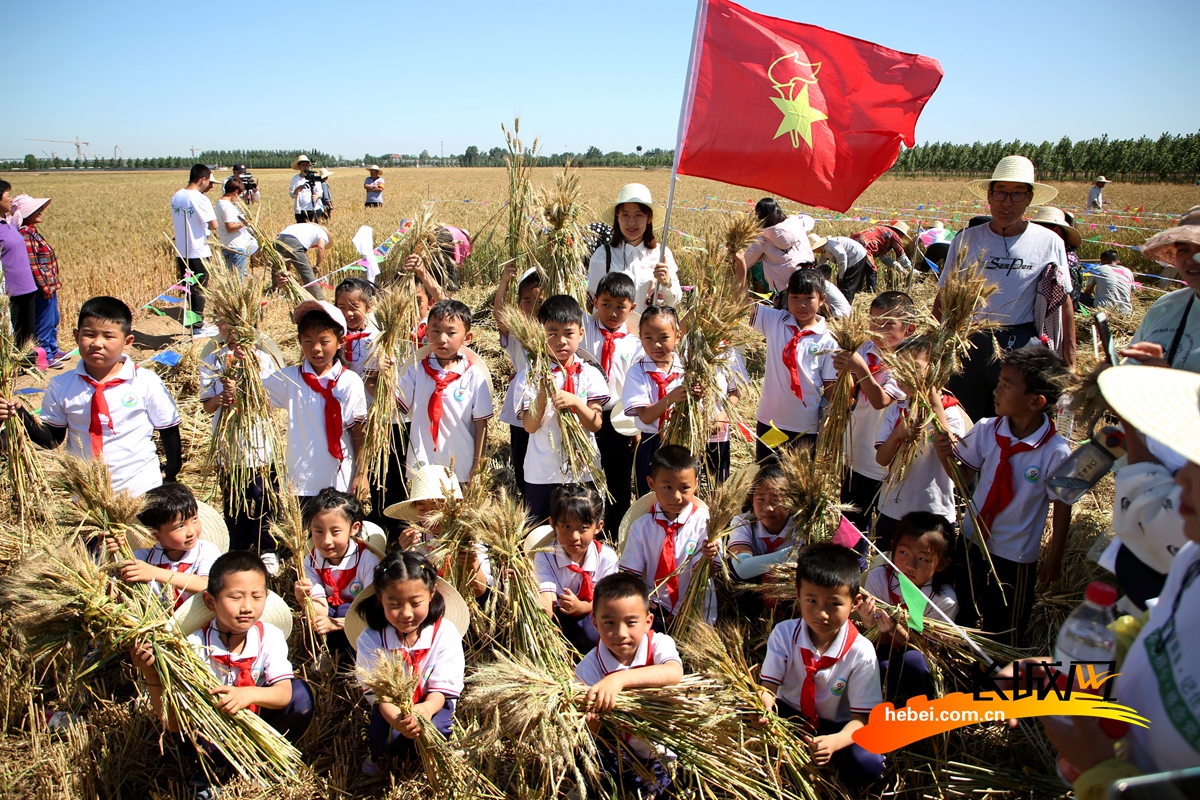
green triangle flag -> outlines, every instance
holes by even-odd
[[[185,310],[183,322],[184,326],[191,326],[202,322],[202,316],[189,309]]]
[[[924,612],[928,602],[926,595],[909,579],[897,569],[896,574],[899,584],[902,597],[909,614],[908,626],[911,631],[922,632],[924,627]]]

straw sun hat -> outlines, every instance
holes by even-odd
[[[808,233],[808,239],[810,246],[814,253],[821,249],[826,244],[828,240],[826,237],[822,237],[814,233]]]
[[[444,618],[450,621],[460,634],[465,635],[469,629],[471,616],[469,607],[463,598],[450,583],[439,576],[436,580],[437,590],[442,596],[445,602]],[[345,617],[344,630],[347,640],[357,651],[357,639],[367,627],[366,621],[357,611],[362,603],[375,596],[375,588],[373,584],[360,594],[353,602]]]
[[[906,222],[899,220],[895,220],[883,224],[901,234],[905,238],[909,237],[909,229]]]
[[[306,155],[303,154],[298,156],[296,160],[293,161],[291,165],[291,169],[296,170],[300,169],[300,163],[307,163],[311,165],[311,159]]]
[[[1065,232],[1067,244],[1071,247],[1079,247],[1082,242],[1082,237],[1079,231],[1067,221],[1065,213],[1061,209],[1050,206],[1044,206],[1037,211],[1031,222],[1045,226],[1054,226]]]
[[[1101,175],[1094,179],[1093,183],[1097,183],[1106,184],[1112,183],[1112,181],[1108,180],[1105,176]]]
[[[1193,463],[1200,463],[1200,374],[1178,369],[1132,365],[1107,368],[1099,375],[1099,386],[1105,400],[1118,415],[1147,436],[1164,444],[1180,456]]]
[[[1184,242],[1200,245],[1200,206],[1192,206],[1181,218],[1178,226],[1163,231],[1147,239],[1140,249],[1143,255],[1157,262],[1175,268],[1177,243]]]
[[[419,521],[415,503],[421,501],[444,499],[448,490],[455,499],[462,499],[462,493],[460,484],[454,473],[444,466],[433,465],[420,468],[413,476],[409,488],[409,496],[407,500],[386,507],[383,512],[384,517],[412,522]]]
[[[629,531],[634,521],[650,512],[652,506],[656,501],[656,497],[653,492],[649,492],[636,500],[623,517],[618,527],[618,552],[623,553]],[[697,497],[692,500],[700,510],[708,510],[708,505]]]
[[[376,164],[371,164],[365,168],[370,172],[381,172],[381,168]]]
[[[193,595],[172,615],[184,635],[188,635],[200,629],[214,618],[214,614],[204,606],[202,592]],[[284,599],[274,592],[269,592],[261,621],[272,624],[283,632],[285,638],[291,635],[293,617],[291,610]]]
[[[977,197],[987,201],[989,186],[992,182],[1010,182],[1030,184],[1033,188],[1033,197],[1029,205],[1038,206],[1050,201],[1059,193],[1056,188],[1036,182],[1034,165],[1029,159],[1018,155],[1010,155],[1001,159],[996,166],[991,178],[972,181],[967,185],[968,190]]]
[[[607,223],[613,223],[616,212],[620,205],[627,203],[638,203],[649,207],[653,205],[651,192],[644,184],[632,183],[622,187],[615,202],[601,208],[601,218]]]

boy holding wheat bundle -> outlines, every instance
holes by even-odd
[[[115,297],[93,297],[82,305],[74,335],[81,357],[73,371],[53,377],[45,390],[39,423],[14,400],[0,399],[0,423],[20,415],[32,442],[45,449],[55,448],[66,440],[68,453],[84,460],[102,458],[107,466],[114,494],[125,490],[136,496],[162,484],[164,479],[173,482],[182,464],[179,412],[162,381],[153,371],[139,369],[123,350],[133,343],[131,310],[125,303]],[[153,436],[158,430],[166,457],[165,467],[160,464]]]
[[[510,283],[515,276],[516,263],[514,259],[504,266],[493,302],[493,317],[496,322],[501,346],[505,348],[514,366],[514,374],[508,385],[499,416],[500,421],[510,427],[510,449],[517,489],[522,496],[525,492],[525,469],[524,464],[530,436],[521,422],[519,412],[524,389],[518,379],[525,372],[528,362],[526,352],[522,344],[510,331],[503,318]],[[536,268],[530,268],[521,277],[517,285],[518,309],[527,318],[532,319],[539,300],[541,280]]]

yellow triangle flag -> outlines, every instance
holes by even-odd
[[[773,449],[786,443],[789,439],[788,435],[776,427],[773,420],[770,421],[770,429],[760,437],[761,441],[768,447]]]

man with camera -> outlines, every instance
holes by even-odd
[[[248,169],[244,163],[238,163],[233,168],[233,177],[238,178],[241,182],[243,187],[239,195],[241,200],[247,204],[257,203],[260,199],[259,189],[256,179]]]
[[[292,169],[297,170],[297,174],[291,179],[290,188],[290,194],[294,201],[294,210],[296,223],[314,222],[315,218],[313,200],[313,184],[317,175],[310,168],[312,163],[307,155],[300,155],[291,165]]]

